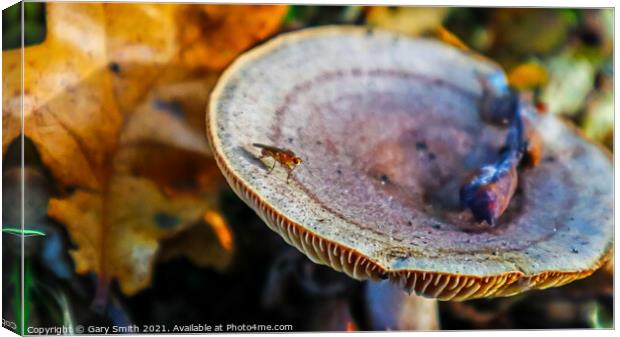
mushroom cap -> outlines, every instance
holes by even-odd
[[[213,92],[207,118],[207,135],[217,162],[232,188],[272,229],[316,263],[324,264],[358,279],[390,279],[408,291],[444,300],[459,300],[496,296],[508,296],[530,289],[558,286],[589,275],[611,255],[613,199],[612,166],[609,153],[580,135],[578,131],[552,114],[537,116],[533,124],[542,137],[542,161],[536,168],[519,172],[519,190],[495,228],[482,231],[463,230],[463,226],[474,222],[458,205],[458,189],[469,172],[497,158],[507,130],[484,123],[479,117],[478,104],[482,91],[477,75],[499,71],[493,64],[436,41],[410,38],[393,33],[357,27],[340,26],[307,29],[280,36],[244,54],[223,74]],[[269,175],[272,160],[259,158],[261,153],[252,143],[262,143],[291,150],[304,160],[287,182],[287,171],[278,165]]]

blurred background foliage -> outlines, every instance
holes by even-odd
[[[42,42],[45,38],[46,25],[45,16],[45,3],[31,3],[24,5],[24,43],[26,46]],[[19,48],[22,40],[21,7],[14,5],[7,8],[2,12],[3,20],[3,34],[2,38],[3,44],[3,50],[10,49]]]
[[[411,35],[424,35],[441,24],[461,39],[466,45],[496,61],[509,71],[523,64],[533,63],[543,66],[550,75],[550,81],[544,84],[543,96],[548,105],[549,111],[567,115],[583,128],[587,135],[601,141],[608,147],[612,147],[611,126],[613,119],[613,107],[611,98],[611,78],[613,74],[612,44],[613,38],[613,9],[518,9],[452,8],[332,6],[290,6],[283,22],[282,31],[326,24],[367,24],[398,31]],[[25,46],[43,42],[46,30],[44,3],[27,3],[24,10]],[[21,46],[20,10],[18,6],[12,6],[3,11],[3,49],[12,49]]]
[[[364,24],[397,31],[414,36],[428,36],[441,24],[470,47],[497,62],[508,72],[524,64],[539,64],[548,74],[548,79],[536,89],[549,111],[566,115],[584,130],[586,134],[611,148],[613,144],[612,130],[613,112],[612,78],[613,74],[613,9],[548,9],[432,7],[295,6],[289,7],[280,30],[285,31],[326,24]],[[46,33],[45,3],[26,3],[24,13],[24,40],[26,46],[43,42]],[[3,11],[3,50],[20,47],[21,42],[20,7],[14,5]]]
[[[40,156],[43,146],[27,134],[25,146],[28,188],[34,199],[25,206],[31,220],[30,230],[46,235],[27,238],[25,278],[19,279],[18,237],[7,224],[16,223],[17,214],[3,213],[4,316],[19,321],[21,317],[19,295],[22,285],[26,294],[27,324],[72,326],[76,324],[170,324],[223,323],[293,324],[296,331],[399,329],[405,326],[389,317],[373,317],[376,307],[391,307],[398,311],[395,315],[407,317],[407,306],[397,305],[406,300],[406,293],[385,297],[382,304],[369,300],[378,290],[367,282],[359,282],[311,262],[268,229],[262,222],[214,173],[214,166],[204,145],[204,108],[209,92],[221,72],[237,55],[275,34],[324,24],[366,25],[400,32],[411,36],[438,38],[462,48],[468,48],[500,64],[512,83],[547,113],[558,113],[573,121],[586,135],[613,150],[613,9],[466,8],[466,7],[283,6],[255,15],[257,9],[244,6],[161,5],[161,28],[156,15],[142,34],[155,34],[146,43],[136,30],[137,38],[112,35],[105,72],[112,84],[103,88],[114,92],[114,112],[118,109],[126,127],[113,135],[119,139],[146,140],[163,148],[130,148],[130,155],[100,154],[131,167],[121,176],[144,179],[164,195],[203,200],[208,192],[208,205],[183,203],[183,207],[197,207],[200,215],[170,207],[177,204],[158,197],[159,206],[173,213],[156,212],[153,222],[160,228],[148,238],[155,239],[159,250],[140,266],[124,261],[120,271],[103,279],[99,267],[84,264],[84,255],[75,251],[84,244],[84,230],[75,220],[93,221],[90,208],[74,208],[76,193],[85,186],[67,184],[57,177],[58,164],[51,164]],[[528,292],[511,298],[439,303],[441,329],[608,328],[613,326],[613,267],[610,263],[592,276],[564,287]],[[17,209],[19,142],[3,139],[3,210]],[[25,2],[24,40],[26,46],[43,46],[49,38],[47,10],[50,4]],[[3,54],[21,46],[21,10],[18,4],[3,11]],[[146,61],[130,53],[124,54],[123,39],[140,45],[143,42],[162,54]],[[106,5],[105,12],[122,16],[142,13],[140,5]],[[168,168],[165,175],[150,168],[163,162],[183,162],[182,168]],[[177,220],[174,215],[193,220],[179,230],[169,230]],[[164,34],[178,34],[179,45],[169,46]],[[105,25],[131,31],[108,15]],[[166,159],[157,161],[150,157],[162,150]],[[176,13],[182,20],[167,22],[169,13]],[[254,15],[255,24],[245,24],[244,16]],[[159,123],[179,133],[167,135]],[[205,167],[193,168],[188,163],[199,161]],[[168,51],[178,49],[178,56],[168,58]],[[136,134],[133,125],[149,131]],[[391,321],[383,327],[372,322]],[[48,213],[48,202],[56,206]]]

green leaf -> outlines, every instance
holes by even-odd
[[[609,329],[613,328],[613,318],[607,313],[603,309],[599,303],[595,302],[588,306],[589,310],[589,320],[592,328],[597,329]]]
[[[3,228],[1,232],[20,236],[44,236],[47,235],[43,232],[37,230],[33,230],[16,228]]]

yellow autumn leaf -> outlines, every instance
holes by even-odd
[[[210,156],[204,138],[184,123],[182,117],[184,101],[194,96],[172,96],[177,100],[171,101],[155,94],[154,88],[147,100],[126,118],[119,140],[119,147],[112,157],[107,185],[100,191],[88,191],[79,189],[69,197],[51,199],[48,211],[49,216],[66,225],[70,236],[78,249],[71,252],[78,273],[94,272],[104,281],[117,279],[122,291],[127,294],[133,294],[149,285],[155,257],[160,250],[161,241],[172,239],[177,235],[184,233],[202,219],[205,212],[218,213],[218,190],[226,185],[214,161]],[[204,255],[200,261],[201,266],[214,266],[219,269],[226,268],[233,250],[222,246],[217,233],[217,229],[228,226],[223,218],[213,229],[206,228],[202,230],[203,248],[214,253]],[[195,254],[190,250],[180,252],[192,259]]]
[[[113,99],[110,78],[106,70],[105,31],[103,12],[100,4],[54,4],[47,5],[47,36],[44,43],[24,48],[24,94],[23,99],[24,121],[24,132],[36,145],[42,159],[61,186],[80,186],[92,189],[101,189],[106,158],[115,146],[122,118]],[[3,52],[3,151],[20,134],[21,122],[20,99],[21,89],[12,85],[20,84],[21,67],[19,54],[21,50],[17,49]]]
[[[130,111],[135,104],[143,100],[150,87],[159,82],[165,77],[176,76],[186,76],[187,74],[176,66],[180,48],[178,41],[178,24],[176,14],[183,5],[173,4],[151,4],[109,3],[103,5],[106,31],[106,46],[107,56],[109,60],[108,69],[113,78],[114,92],[119,105],[123,111]]]
[[[284,5],[202,5],[198,8],[190,5],[180,14],[184,22],[181,33],[183,46],[189,46],[182,51],[182,62],[191,67],[203,68],[213,70],[221,70],[229,64],[241,53],[259,41],[264,39],[276,32],[288,10],[288,6]]]
[[[211,71],[220,71],[242,52],[261,40],[276,32],[287,10],[286,5],[211,5],[185,4],[115,4],[104,4],[107,42],[108,67],[113,76],[114,92],[122,111],[131,111],[136,103],[142,101],[149,88],[166,83],[176,82],[191,77],[194,72],[198,71],[208,77],[212,77]]]
[[[531,89],[545,85],[548,81],[548,76],[547,72],[544,67],[536,63],[526,63],[518,66],[513,69],[509,72],[508,79],[509,84],[514,87],[520,90],[524,90]]]
[[[50,200],[48,215],[66,226],[71,240],[76,247],[71,253],[78,273],[96,273],[101,285],[117,279],[123,293],[133,294],[149,285],[154,261],[163,241],[169,240],[202,222],[207,231],[201,231],[207,251],[214,252],[201,257],[200,265],[226,268],[234,247],[232,235],[224,218],[219,214],[217,196],[220,188],[226,185],[209,151],[204,135],[204,109],[217,74],[198,71],[179,62],[179,14],[187,5],[156,6],[163,14],[157,17],[154,5],[132,6],[121,4],[83,4],[51,3],[46,5],[47,36],[43,43],[25,49],[24,134],[33,141],[44,163],[61,187],[60,195]],[[3,68],[6,77],[3,81],[3,149],[19,136],[21,127],[20,94],[21,59],[19,50],[3,52]],[[146,27],[142,34],[127,28],[132,21]],[[218,221],[205,222],[204,214],[218,214]],[[197,255],[195,251],[181,251],[192,259]],[[113,20],[112,15],[123,15],[125,20]],[[161,32],[169,28],[175,33]]]
[[[201,73],[200,77],[173,83],[165,83],[154,88],[153,91],[158,100],[177,104],[184,112],[183,117],[188,127],[192,129],[206,141],[205,134],[206,134],[205,111],[211,90],[213,89],[219,76],[215,73],[210,72],[208,73]],[[211,151],[207,146],[204,150]]]
[[[134,144],[142,142],[155,142],[169,145],[203,154],[207,157],[211,155],[205,135],[204,111],[208,100],[208,94],[214,82],[211,78],[204,79],[200,78],[182,82],[165,84],[154,88],[144,101],[135,106],[124,127],[121,137],[123,144]]]
[[[105,279],[117,279],[124,293],[133,294],[150,284],[152,266],[161,241],[172,237],[195,224],[206,211],[217,212],[217,191],[224,184],[213,160],[202,155],[160,145],[139,145],[120,150],[115,160],[114,170],[107,189],[101,193],[79,190],[67,198],[55,198],[50,201],[48,212],[49,216],[66,225],[72,240],[78,248],[71,252],[78,273],[95,272]],[[205,255],[204,259],[221,269],[226,266],[219,256]],[[212,245],[220,245],[218,241],[212,240]],[[220,226],[227,226],[223,219]],[[208,246],[209,242],[205,240],[204,245]],[[213,247],[215,251],[221,248]]]

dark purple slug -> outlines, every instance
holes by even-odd
[[[500,158],[495,162],[484,166],[475,171],[460,189],[460,200],[463,207],[470,209],[475,220],[480,222],[486,221],[489,226],[494,227],[499,217],[504,213],[516,191],[518,183],[518,174],[517,170],[523,159],[529,166],[537,165],[540,155],[539,143],[530,126],[526,129],[525,122],[527,105],[522,101],[517,91],[490,78],[487,82],[483,80],[483,96],[481,102],[481,117],[492,124],[509,125],[509,129]]]

